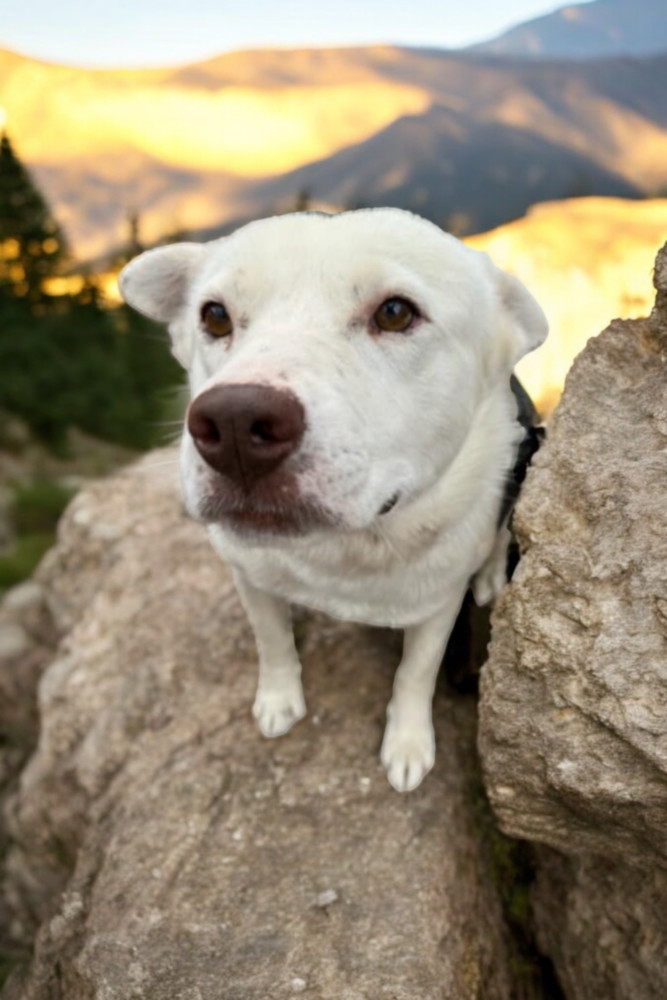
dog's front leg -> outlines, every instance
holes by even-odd
[[[259,658],[259,681],[253,711],[263,735],[267,737],[275,737],[285,733],[307,713],[301,681],[301,666],[295,646],[289,605],[286,601],[253,587],[239,570],[234,570],[234,581],[254,632]]]
[[[409,791],[417,787],[433,766],[435,758],[435,738],[432,720],[432,700],[437,676],[446,646],[463,598],[463,592],[451,597],[446,607],[422,623],[405,629],[403,655],[395,677],[392,697],[387,709],[387,721],[381,752],[381,759],[387,771],[389,782],[397,791]]]

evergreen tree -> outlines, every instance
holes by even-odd
[[[139,212],[135,209],[130,209],[127,214],[128,236],[124,254],[127,261],[142,253],[145,248],[141,239],[140,232],[141,222]]]
[[[44,279],[58,273],[67,259],[67,248],[65,239],[46,202],[24,166],[14,152],[8,136],[4,133],[0,139],[0,290],[33,302],[41,301],[46,297],[43,288]]]
[[[69,427],[75,426],[95,436],[137,448],[149,447],[158,435],[158,424],[164,412],[164,392],[179,382],[179,371],[167,348],[166,339],[154,324],[125,307],[109,308],[102,300],[93,276],[88,276],[78,293],[49,296],[44,289],[44,280],[58,273],[68,258],[64,237],[47,204],[13,150],[6,134],[0,141],[0,409],[21,416],[40,438],[58,450],[66,447]],[[133,255],[141,249],[138,214],[129,215],[128,255]]]
[[[127,235],[119,249],[109,261],[110,266],[119,270],[127,263],[146,249],[141,238],[141,218],[139,212],[135,209],[129,208],[126,213]]]
[[[296,195],[292,211],[296,213],[305,212],[309,212],[311,205],[311,195],[307,188],[301,188]]]

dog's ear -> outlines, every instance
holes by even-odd
[[[501,306],[513,328],[515,356],[514,363],[526,354],[534,350],[544,342],[548,334],[548,321],[542,308],[533,296],[517,278],[496,268],[498,276],[498,289]]]
[[[202,257],[203,245],[193,243],[178,243],[149,250],[136,257],[121,270],[118,280],[121,292],[125,301],[135,309],[150,318],[162,323],[169,323],[175,318],[184,303],[188,285],[193,272]]]
[[[204,246],[194,243],[177,243],[146,251],[134,259],[123,268],[119,276],[119,287],[125,302],[144,315],[159,322],[168,324],[172,340],[172,349],[176,359],[187,368],[189,361],[188,334],[185,323],[180,322],[180,314],[186,300],[188,287],[204,251]]]
[[[548,333],[548,322],[542,308],[520,280],[497,267],[485,253],[484,255],[493,280],[497,313],[496,328],[494,332],[497,362],[511,370],[524,355],[534,350],[544,342]]]

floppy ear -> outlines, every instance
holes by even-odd
[[[503,315],[510,329],[507,334],[513,359],[512,364],[516,364],[521,357],[534,350],[542,344],[548,335],[548,321],[541,307],[533,296],[517,278],[495,267],[498,294]]]
[[[497,267],[486,253],[482,253],[487,271],[491,278],[495,300],[496,314],[495,327],[493,333],[494,341],[492,353],[496,364],[511,371],[521,357],[540,346],[548,335],[548,322],[542,309],[534,297],[518,279]]]
[[[192,243],[179,243],[149,250],[134,259],[121,270],[119,277],[119,286],[124,300],[137,311],[154,320],[168,324],[173,354],[184,368],[188,369],[192,359],[192,339],[186,319],[180,315],[186,299],[188,287],[204,250],[203,245]]]
[[[202,245],[193,243],[179,243],[156,248],[142,253],[123,268],[119,276],[119,286],[124,300],[137,311],[158,322],[169,323],[176,317],[184,303],[189,282],[204,249]]]

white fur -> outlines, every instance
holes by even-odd
[[[498,270],[489,259],[419,217],[393,208],[332,215],[291,215],[252,223],[227,238],[204,245],[182,244],[147,252],[129,264],[120,275],[125,300],[146,314],[169,324],[174,353],[188,371],[192,397],[214,386],[250,383],[289,389],[305,407],[306,429],[297,452],[284,463],[297,506],[320,511],[324,523],[299,533],[234,530],[224,515],[208,529],[214,547],[232,567],[259,646],[260,678],[254,713],[265,736],[279,736],[305,713],[298,658],[292,638],[288,602],[307,605],[341,618],[406,629],[404,653],[396,678],[381,755],[391,782],[399,791],[415,788],[434,763],[431,700],[439,663],[465,591],[475,574],[477,600],[490,601],[502,584],[507,531],[496,528],[500,499],[520,434],[508,376],[517,360],[544,340],[548,328],[541,309],[519,281]],[[185,503],[192,516],[201,517],[205,498],[219,490],[220,477],[203,462],[186,429],[182,438],[181,467]],[[423,316],[407,333],[379,333],[371,321],[377,306],[394,295],[411,299]],[[200,328],[200,306],[209,301],[223,301],[234,323],[233,337],[212,342]],[[258,506],[280,516],[282,500],[278,488]],[[401,498],[391,511],[381,516],[381,507],[398,492]]]

